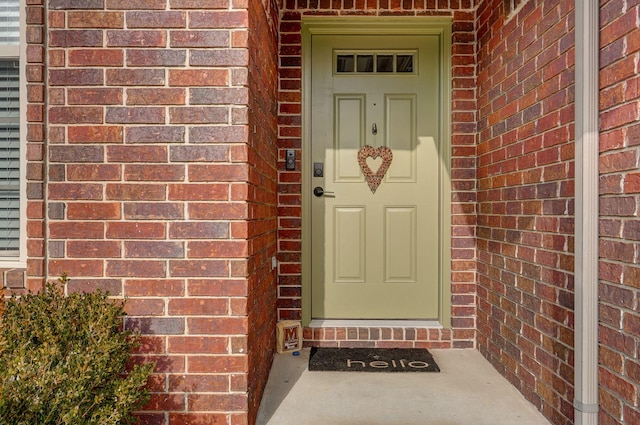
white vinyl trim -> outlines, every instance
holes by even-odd
[[[3,58],[16,58],[20,57],[21,49],[19,45],[6,45],[0,44],[0,57]]]
[[[599,63],[599,0],[575,0],[576,29],[576,43],[575,126],[576,130],[575,143],[575,340],[575,389],[574,404],[576,425],[598,425],[598,245],[599,143]]]

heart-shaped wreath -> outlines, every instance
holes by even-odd
[[[386,173],[393,159],[393,155],[391,149],[385,146],[375,148],[365,144],[358,152],[358,162],[372,193],[375,193]],[[375,173],[371,170],[367,163],[367,160],[370,156],[373,160],[381,156],[382,162]]]

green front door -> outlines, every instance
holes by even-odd
[[[440,118],[440,38],[428,35],[318,35],[311,38],[311,160],[313,168],[310,189],[317,188],[311,200],[311,296],[312,318],[335,319],[435,319],[439,318],[441,197]]]

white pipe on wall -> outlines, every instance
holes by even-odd
[[[599,106],[598,102],[599,90],[599,0],[575,0],[575,39],[576,43],[575,80],[575,258],[575,389],[574,405],[576,425],[598,425],[598,224],[599,212],[598,205],[599,173],[598,167],[599,151]]]

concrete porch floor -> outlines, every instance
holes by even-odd
[[[503,378],[492,367],[477,350],[430,350],[441,369],[441,373],[389,373],[311,372],[307,370],[309,350],[305,348],[297,358],[291,354],[276,355],[258,415],[257,425],[549,425],[548,421]]]

